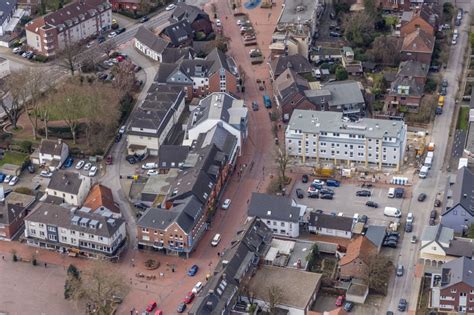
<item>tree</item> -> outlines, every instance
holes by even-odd
[[[111,264],[103,261],[97,261],[89,268],[80,272],[80,279],[73,279],[73,273],[67,275],[71,281],[70,282],[70,287],[71,298],[77,302],[81,302],[93,306],[96,310],[96,314],[101,315],[107,315],[112,313],[113,305],[113,296],[119,296],[124,297],[128,292],[129,288],[122,274],[115,269]]]
[[[343,22],[344,34],[346,38],[351,44],[354,47],[366,47],[373,41],[372,35],[374,31],[374,18],[365,12],[360,12],[349,14],[345,14]]]
[[[376,38],[373,43],[370,52],[375,62],[380,63],[386,65],[398,65],[400,61],[400,39],[396,37],[383,35]]]
[[[21,114],[21,107],[20,103],[13,100],[10,92],[4,92],[0,91],[0,105],[5,113],[7,117],[13,128],[14,129],[16,129],[18,120]]]
[[[426,93],[432,93],[436,90],[437,86],[437,82],[433,79],[432,78],[428,78],[426,81],[424,89]]]
[[[365,13],[372,17],[376,18],[375,17],[378,13],[375,1],[373,0],[363,0],[364,8]]]
[[[280,303],[283,296],[283,291],[280,287],[276,286],[272,286],[268,288],[268,311],[271,315],[275,315],[277,312],[277,307],[279,303]]]
[[[338,66],[336,69],[336,80],[340,81],[347,80],[348,78],[348,73],[346,69],[342,66]]]
[[[306,261],[308,262],[308,267],[311,272],[316,272],[317,268],[317,263],[320,257],[320,254],[319,249],[317,244],[316,243],[311,247],[310,251],[306,257]]]
[[[100,50],[106,54],[108,58],[109,57],[110,57],[111,52],[116,48],[115,43],[112,41],[105,41],[99,45]]]
[[[75,295],[76,293],[77,288],[79,288],[81,284],[80,283],[81,279],[80,278],[80,271],[74,265],[70,264],[67,271],[67,277],[65,281],[64,292],[64,297],[65,299],[69,299]]]
[[[133,63],[127,61],[123,61],[115,66],[111,72],[115,75],[112,85],[115,89],[119,96],[120,99],[131,92],[134,86],[136,78],[135,76],[134,67]]]
[[[389,281],[392,273],[390,270],[393,270],[393,265],[389,258],[380,254],[373,254],[368,257],[367,262],[367,266],[363,275],[363,278],[366,282],[372,292],[378,294],[386,295]]]
[[[285,184],[287,179],[286,175],[286,171],[289,161],[289,157],[284,147],[278,147],[276,154],[277,155],[276,160],[278,166],[279,174],[279,180],[280,190],[282,189],[284,184]]]
[[[78,43],[70,43],[67,41],[65,41],[65,46],[63,50],[59,52],[56,58],[56,63],[57,65],[66,69],[71,72],[71,75],[74,76],[75,72],[78,62],[78,56],[82,49],[82,46]]]

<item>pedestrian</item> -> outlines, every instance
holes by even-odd
[[[47,263],[45,261],[44,266],[46,269],[47,267]]]
[[[220,257],[220,252],[217,252],[217,256]]]
[[[247,204],[249,204],[249,198],[247,201]]]
[[[6,261],[5,260],[5,258],[6,257],[2,256],[2,260]]]

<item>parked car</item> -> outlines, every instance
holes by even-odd
[[[328,34],[332,37],[340,37],[342,36],[341,33],[333,31],[332,31]]]
[[[113,163],[113,159],[112,155],[108,155],[106,159],[106,165],[112,165]]]
[[[371,192],[367,190],[361,190],[356,192],[356,196],[365,197],[369,197],[371,196]]]
[[[121,141],[122,137],[122,134],[117,134],[115,138],[115,142],[117,143]]]
[[[339,295],[336,300],[335,304],[338,308],[339,307],[343,305],[345,299],[344,296],[340,295]]]
[[[97,38],[99,44],[104,42],[106,40],[104,36],[99,36],[98,39]]]
[[[97,172],[97,168],[96,166],[92,166],[89,171],[88,175],[91,177],[94,177],[95,176]]]
[[[340,182],[337,180],[332,179],[328,179],[326,182],[326,185],[329,187],[338,187],[340,186]]]
[[[405,226],[405,232],[409,233],[412,232],[413,226],[413,224],[409,222],[407,222]]]
[[[418,201],[421,202],[422,202],[426,199],[427,195],[424,193],[420,193],[418,197]]]
[[[322,188],[324,189],[320,189],[319,193],[324,194],[328,194],[333,195],[335,194],[334,190],[327,188]]]
[[[136,202],[138,203],[134,203],[134,207],[139,208],[137,209],[145,210],[149,208],[147,205],[141,202]]]
[[[396,271],[396,275],[399,277],[403,276],[404,272],[404,268],[402,264],[401,266],[400,263],[397,267]]]
[[[430,219],[436,219],[437,215],[437,214],[436,210],[433,209],[430,213]]]
[[[368,219],[367,215],[361,215],[360,217],[359,215],[358,222],[363,222],[361,223],[367,224]]]
[[[68,157],[65,162],[64,164],[64,168],[69,168],[73,165],[74,159],[72,157]]]
[[[149,19],[149,17],[148,16],[144,16],[140,19],[140,23],[144,23],[148,21]]]
[[[147,163],[143,164],[141,168],[145,170],[155,169],[158,168],[158,164],[156,163]]]
[[[130,164],[135,164],[137,162],[136,158],[132,155],[128,155],[127,154],[126,159],[129,163]]]
[[[440,207],[441,205],[441,200],[437,199],[435,199],[434,206],[436,207]]]
[[[412,235],[411,239],[411,243],[413,243],[413,244],[417,242],[417,238],[416,235]]]
[[[222,25],[220,19],[216,19],[215,22],[217,27],[221,27]]]
[[[319,191],[317,190],[313,190],[315,191],[308,191],[308,198],[317,198],[315,199],[319,198]]]
[[[117,30],[116,33],[117,35],[125,32],[126,30],[126,28],[121,28]]]
[[[152,301],[148,303],[146,309],[147,312],[152,312],[157,306],[157,305],[156,301]]]
[[[183,301],[184,303],[189,304],[192,302],[195,296],[196,295],[192,292],[188,292],[188,293],[185,297]]]
[[[219,234],[215,234],[211,242],[211,246],[215,247],[219,244],[221,239],[221,235]]]
[[[203,286],[202,282],[197,282],[195,286],[193,287],[192,292],[196,294],[200,292],[202,290]]]
[[[178,306],[176,310],[178,314],[179,313],[183,313],[186,309],[186,304],[183,302],[181,302]]]
[[[252,104],[252,109],[253,111],[257,111],[259,110],[259,106],[257,102],[255,101],[253,101]]]
[[[407,303],[406,299],[401,298],[398,305],[398,310],[402,312],[404,312],[407,308],[408,303]]]
[[[399,237],[395,236],[391,235],[393,236],[386,236],[385,241],[390,242],[394,242],[398,243],[399,239]]]
[[[323,185],[318,183],[314,183],[314,182],[310,184],[310,188],[311,187],[315,189],[319,189],[317,190],[323,189]]]
[[[321,194],[320,197],[320,199],[326,199],[331,200],[333,199],[333,195],[329,194]]]
[[[388,241],[384,241],[382,245],[384,247],[398,248],[397,247],[397,242],[390,240],[386,240]]]
[[[84,169],[85,171],[89,171],[91,168],[92,166],[93,165],[89,162],[85,164]]]
[[[322,180],[316,179],[311,183],[318,185],[322,185],[321,186],[325,184],[326,183]]]
[[[11,175],[7,175],[4,180],[4,183],[9,183],[10,179],[11,181],[12,176]]]
[[[13,186],[16,185],[19,180],[19,177],[17,176],[13,176],[9,182],[9,184],[8,182],[9,186]]]
[[[172,4],[168,5],[165,9],[166,11],[170,11],[176,8],[176,5],[175,4]]]
[[[108,34],[108,38],[113,38],[117,36],[117,33],[116,32],[112,32]]]
[[[43,170],[40,172],[40,176],[43,177],[47,178],[52,177],[52,172],[51,172],[48,170]]]
[[[432,218],[430,218],[429,221],[429,225],[432,226],[436,225],[436,220]]]
[[[307,174],[303,174],[302,177],[302,181],[303,183],[307,183],[309,179],[309,176]]]
[[[398,238],[400,237],[400,233],[395,231],[390,231],[389,233],[388,231],[386,235],[389,236],[387,237],[394,236]]]
[[[397,187],[399,188],[395,188],[394,193],[396,198],[403,198],[404,196],[404,188],[403,188]]]
[[[303,199],[304,197],[304,191],[302,189],[298,188],[296,190],[296,194],[299,199]]]
[[[367,201],[366,203],[366,207],[367,206],[375,208],[378,208],[378,204],[375,202],[371,201]]]
[[[347,312],[351,312],[352,308],[353,310],[354,303],[350,302],[346,302],[345,304],[344,302],[344,306],[343,309]]]
[[[414,217],[413,213],[409,212],[411,213],[408,213],[406,220],[407,223],[412,223],[414,221]]]
[[[222,206],[222,210],[223,209],[225,210],[229,208],[231,203],[231,199],[227,199],[223,202]]]
[[[35,168],[33,164],[29,164],[27,167],[27,168],[29,172],[29,173],[33,174],[35,172]]]
[[[154,176],[159,174],[160,173],[156,170],[148,170],[147,172],[147,176]]]
[[[192,267],[188,270],[187,274],[190,276],[192,276],[196,275],[197,271],[198,273],[199,267],[196,265],[192,265]]]
[[[0,173],[0,182],[4,182],[6,175],[2,173]]]

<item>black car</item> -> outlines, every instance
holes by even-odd
[[[398,198],[403,198],[404,196],[404,189],[402,188],[395,188],[395,197]]]
[[[134,202],[134,207],[139,208],[137,209],[145,210],[149,208],[148,206],[143,203],[139,202],[135,203]]]
[[[385,239],[385,241],[390,242],[398,242],[399,238],[400,237],[395,236],[391,235],[393,236],[387,236]]]
[[[400,237],[400,233],[398,232],[390,231],[392,232],[388,232],[387,235],[388,237],[392,236],[396,236],[398,238]]]
[[[252,109],[253,111],[257,111],[259,110],[259,106],[257,102],[255,101],[253,101],[252,104]]]
[[[440,91],[440,95],[442,96],[446,96],[447,94],[447,88],[445,87],[441,87]]]
[[[320,199],[326,199],[331,200],[333,199],[333,195],[331,194],[321,194],[320,197]]]
[[[315,213],[320,214],[324,212],[323,210],[319,209],[315,211]]]
[[[298,188],[296,190],[296,194],[299,199],[305,198],[304,197],[304,191],[302,189]]]
[[[418,197],[418,201],[421,202],[422,202],[426,199],[427,195],[425,193],[421,193]]]
[[[327,188],[323,188],[325,189],[321,189],[319,192],[322,194],[328,194],[332,195],[336,194],[334,192],[334,190]]]
[[[302,181],[303,183],[307,183],[309,179],[309,176],[307,174],[303,174],[302,177]]]
[[[99,37],[98,38],[98,43],[102,43],[103,42],[106,40],[105,37],[101,36]]]
[[[430,218],[429,221],[429,225],[432,226],[436,225],[436,222],[434,218]]]
[[[384,241],[382,245],[384,247],[397,248],[397,242],[388,240],[386,241]]]
[[[122,133],[121,135],[120,133],[116,135],[115,140],[116,143],[120,142],[120,141],[122,138]]]
[[[308,198],[318,199],[319,197],[319,192],[315,191],[310,191],[312,192],[308,192]]]
[[[149,17],[148,16],[144,16],[140,19],[140,23],[144,23],[148,21],[149,19]]]
[[[436,219],[437,215],[437,214],[436,210],[433,209],[430,213],[430,219]]]
[[[29,172],[29,173],[33,173],[35,172],[35,168],[33,164],[29,164],[27,167],[27,168]]]
[[[368,217],[365,215],[361,215],[360,217],[359,215],[358,222],[364,222],[362,223],[366,224],[368,220]]]
[[[135,154],[132,156],[137,160],[135,161],[139,162],[145,159],[146,157],[146,155],[144,154],[141,155]]]
[[[343,309],[347,312],[351,312],[351,311],[353,308],[354,304],[351,302],[346,302],[344,305]]]
[[[367,190],[361,190],[356,192],[356,196],[369,197],[371,196],[371,192]]]
[[[121,28],[117,30],[116,33],[117,35],[125,32],[126,30],[126,28]]]
[[[183,313],[184,312],[186,308],[186,304],[183,302],[179,304],[176,310],[178,314],[179,313]]]
[[[410,222],[408,222],[407,224],[406,222],[405,228],[405,232],[409,233],[412,232],[413,226],[414,225]]]
[[[400,299],[398,306],[398,310],[402,312],[406,311],[408,303],[407,303],[406,299],[402,299],[404,298]]]
[[[126,155],[126,160],[131,164],[135,164],[137,162],[136,158],[132,155],[128,155],[127,157]]]
[[[436,207],[440,207],[441,205],[441,200],[437,199],[436,199],[434,203],[435,208]]]
[[[378,204],[375,202],[371,201],[367,201],[366,203],[366,207],[367,206],[375,208],[378,208]]]

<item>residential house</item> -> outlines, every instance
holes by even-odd
[[[430,5],[425,4],[414,8],[414,10],[407,11],[403,12],[401,19],[400,35],[403,37],[413,32],[418,29],[420,29],[432,36],[434,36],[437,29],[437,24],[438,16]]]
[[[62,203],[66,203],[75,206],[80,206],[82,205],[90,190],[91,186],[91,178],[81,175],[78,173],[60,170],[58,170],[52,174],[51,178],[46,190],[46,197],[51,197],[58,200]]]
[[[312,88],[303,92],[309,101],[319,108],[326,111],[334,111],[341,112],[347,115],[365,116],[365,101],[362,93],[363,87],[360,82],[350,80],[331,82],[323,85],[315,84]]]
[[[430,307],[440,311],[440,312],[469,314],[474,312],[474,277],[473,273],[474,269],[474,260],[464,257],[460,257],[444,264],[441,271],[441,279],[436,286],[432,287],[431,292],[431,299]]]
[[[119,206],[115,203],[111,189],[105,186],[100,184],[95,184],[92,188],[85,200],[83,206],[85,208],[89,208],[95,213],[99,213],[105,216],[110,216],[116,218],[122,217]]]
[[[18,6],[17,0],[2,0],[4,1],[0,1],[0,12],[2,13],[0,16],[0,36],[4,36],[8,31],[13,31],[13,29],[9,29],[9,27],[8,27],[10,23],[13,18]]]
[[[248,218],[250,219],[258,216],[273,232],[276,235],[298,238],[299,236],[299,222],[300,212],[299,208],[295,206],[296,204],[291,198],[284,196],[277,196],[266,194],[253,192],[250,201],[248,208]]]
[[[474,256],[474,243],[471,239],[457,238],[454,237],[454,230],[444,226],[441,224],[433,226],[426,226],[423,231],[420,240],[421,244],[419,256],[422,261],[427,265],[433,266],[435,267],[459,257],[465,256],[471,258]]]
[[[380,251],[384,240],[387,234],[386,227],[386,226],[373,225],[369,225],[366,230],[365,233],[365,237],[377,248],[377,252],[379,252]]]
[[[388,106],[388,110],[394,109],[399,110],[402,105],[408,110],[417,112],[424,94],[424,88],[429,69],[429,65],[416,61],[410,60],[408,61],[401,62],[395,79],[391,84],[390,90],[387,94],[385,100]]]
[[[183,57],[176,61],[171,60],[167,63],[161,64],[154,81],[162,85],[173,85],[180,86],[185,91],[187,100],[191,100],[195,96],[205,96],[211,93],[218,92],[225,92],[236,95],[240,88],[240,79],[237,67],[233,59],[227,56],[219,49],[215,48],[206,57],[206,59],[189,59],[191,53],[183,53]],[[164,54],[169,55],[165,50]]]
[[[180,48],[172,47],[167,46],[163,52],[162,55],[162,62],[167,64],[168,66],[172,66],[176,63],[179,63],[180,60],[190,60],[194,59],[196,54],[193,48],[189,47],[184,47]],[[163,66],[161,64],[160,68]],[[169,75],[169,73],[166,74]]]
[[[287,69],[292,69],[296,73],[302,76],[306,74],[311,74],[313,68],[311,64],[306,57],[299,54],[293,54],[295,55],[281,56],[275,58],[269,62],[271,78],[274,80],[283,73]]]
[[[469,228],[474,222],[474,195],[473,191],[474,183],[474,173],[467,167],[461,167],[457,172],[455,182],[452,186],[448,182],[444,195],[444,199],[442,203],[443,207],[441,213],[441,223],[445,226],[454,230],[455,233],[462,234],[466,233]]]
[[[354,53],[351,47],[343,47],[342,50],[342,64],[343,66],[350,75],[359,75],[363,73],[363,69],[362,64],[360,61],[356,61],[354,58]]]
[[[185,20],[181,20],[170,25],[166,27],[161,31],[160,36],[164,39],[169,42],[172,47],[182,47],[191,45],[195,34],[190,24]]]
[[[153,208],[147,209],[137,222],[137,236],[139,249],[148,249],[162,251],[166,254],[185,254],[188,258],[190,253],[194,250],[206,229],[207,226],[206,221],[205,210],[200,200],[196,197],[192,195],[179,201],[171,209]]]
[[[54,140],[42,139],[39,149],[39,160],[38,158],[39,165],[48,167],[52,171],[60,168],[66,160],[69,155],[69,148],[67,144],[60,139]]]
[[[248,135],[248,110],[243,101],[236,98],[225,92],[216,92],[204,98],[200,101],[198,106],[194,109],[190,108],[191,112],[187,125],[185,127],[185,133],[183,145],[191,145],[194,140],[202,133],[206,133],[218,124],[219,124],[238,139],[238,144],[241,149],[244,141]],[[240,155],[240,151],[237,153]]]
[[[195,6],[182,3],[178,3],[176,8],[173,12],[169,20],[173,23],[184,20],[188,22],[195,34],[201,32],[207,35],[211,34],[213,30],[212,26],[212,22],[210,20],[209,15],[199,8]]]
[[[119,218],[113,218],[96,213],[92,213],[86,209],[63,208],[65,207],[44,203],[39,203],[35,208],[25,219],[25,237],[29,246],[44,248],[64,253],[68,253],[72,256],[78,255],[86,257],[99,258],[117,259],[125,243],[126,237],[126,225],[124,220]]]
[[[87,0],[89,1],[76,0],[60,9],[45,16],[38,17],[25,25],[27,43],[36,53],[47,56],[53,56],[62,50],[74,44],[100,34],[110,29],[112,24],[112,7],[107,0]]]
[[[0,192],[0,240],[12,241],[20,233],[21,229],[20,229],[24,224],[24,219],[36,199],[34,196],[24,194],[15,192],[10,192],[5,198],[3,188],[2,188]]]
[[[364,236],[357,236],[356,238],[351,240],[347,248],[346,254],[339,260],[339,277],[345,279],[350,279],[354,278],[359,279],[363,279],[367,277],[370,263],[371,260],[377,252],[377,248],[369,239]]]
[[[162,62],[163,60],[163,54],[169,43],[165,40],[157,36],[150,30],[143,26],[141,26],[137,31],[134,42],[135,42],[135,48],[140,51],[148,57],[155,61]]]
[[[311,212],[308,224],[308,228],[310,232],[315,234],[333,236],[350,239],[352,238],[352,234],[353,218],[322,213]]]
[[[162,145],[158,153],[158,167],[160,171],[165,173],[172,169],[178,169],[182,167],[188,155],[190,150],[190,146],[176,145]]]
[[[288,155],[298,157],[305,163],[307,159],[316,160],[316,164],[322,161],[330,161],[335,164],[348,165],[352,163],[362,163],[366,167],[372,165],[380,169],[384,166],[398,168],[402,165],[407,139],[407,125],[402,121],[395,121],[365,118],[354,122],[343,118],[343,113],[337,112],[330,112],[299,110],[295,110],[285,132],[285,142]]]
[[[149,154],[157,157],[161,145],[165,144],[172,130],[177,124],[185,106],[185,95],[181,88],[174,86],[165,86],[156,84],[152,84],[148,90],[146,98],[132,114],[126,134],[129,154]]]
[[[273,83],[273,87],[276,104],[281,110],[283,120],[288,121],[292,115],[293,111],[296,109],[320,109],[306,97],[305,93],[310,87],[306,79],[305,79],[299,75],[290,68],[288,68],[280,75],[277,78]]]
[[[379,5],[380,9],[391,12],[398,12],[406,10],[409,10],[411,5],[411,1],[399,0],[380,0]]]
[[[143,1],[141,0],[110,0],[110,2],[112,6],[112,11],[115,12],[119,12],[123,11],[130,12],[135,14],[142,11],[143,7]],[[148,12],[143,12],[146,13]]]
[[[260,307],[268,312],[270,303],[269,291],[273,288],[278,288],[283,293],[275,306],[279,310],[281,310],[281,314],[308,314],[313,304],[316,300],[321,283],[322,274],[304,271],[299,269],[283,268],[265,265],[259,268],[251,278],[248,284],[248,292],[252,293],[252,300],[260,306]]]
[[[425,64],[431,64],[432,53],[433,53],[435,42],[435,37],[427,33],[421,29],[416,29],[416,30],[408,34],[404,37],[402,46],[401,51],[401,61],[405,61],[409,60],[418,61]]]
[[[310,51],[310,60],[318,65],[319,65],[325,62],[330,62],[341,61],[342,63],[343,52],[344,51],[339,48],[318,46],[316,47]]]
[[[260,261],[268,250],[272,239],[272,231],[262,222],[260,218],[255,218],[250,221],[246,222],[242,230],[237,233],[234,239],[223,253],[220,260],[213,271],[208,281],[206,282],[201,294],[197,296],[188,313],[191,315],[207,315],[229,313],[233,307],[238,297],[238,291],[240,286],[248,281],[257,268]]]

